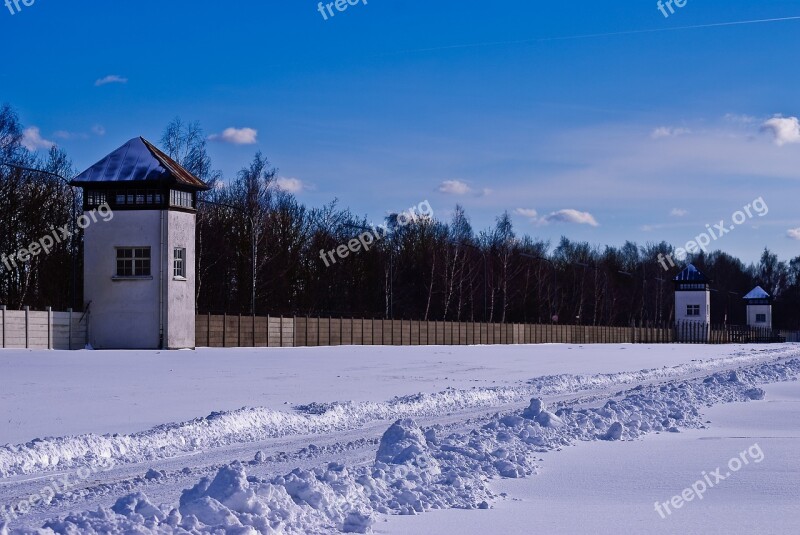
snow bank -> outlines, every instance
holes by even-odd
[[[221,468],[213,479],[205,478],[182,495],[178,507],[155,506],[141,493],[121,498],[112,508],[71,515],[66,518],[44,524],[44,534],[99,533],[184,533],[268,534],[368,532],[377,514],[416,514],[433,509],[450,508],[487,508],[493,495],[486,482],[493,477],[524,477],[535,472],[534,454],[584,440],[610,440],[631,439],[650,432],[703,427],[700,409],[711,404],[752,401],[757,384],[794,380],[800,375],[800,359],[783,363],[766,364],[691,380],[637,387],[597,408],[561,407],[551,414],[539,399],[532,399],[529,407],[517,414],[498,415],[478,430],[439,438],[436,427],[423,432],[412,419],[400,419],[384,433],[372,466],[349,468],[336,463],[310,471],[297,469],[287,475],[267,480],[247,476],[243,466],[237,463]],[[561,425],[550,425],[555,417]],[[23,535],[21,529],[11,535]]]
[[[293,413],[261,408],[248,408],[227,412],[215,412],[204,418],[159,426],[141,433],[105,435],[88,434],[70,437],[37,439],[26,444],[0,446],[0,477],[64,470],[112,462],[116,464],[139,463],[240,443],[246,443],[299,434],[323,434],[362,427],[370,422],[402,418],[433,416],[474,408],[493,407],[522,402],[534,396],[548,396],[585,391],[591,389],[666,379],[689,373],[700,373],[726,366],[740,366],[769,357],[777,359],[784,358],[796,349],[754,351],[748,354],[690,363],[677,366],[623,373],[587,375],[562,375],[537,378],[516,386],[462,390],[450,389],[434,394],[419,394],[394,398],[386,402],[377,402],[313,404],[300,407]],[[560,424],[557,415],[547,412],[539,423],[556,427]]]

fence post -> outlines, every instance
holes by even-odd
[[[53,349],[52,323],[53,315],[51,306],[46,307],[47,315],[47,333],[48,349],[52,350]]]
[[[211,347],[210,340],[210,329],[211,315],[209,311],[207,314],[207,347]]]
[[[25,319],[25,345],[26,349],[30,349],[30,320],[29,315],[30,309],[29,305],[24,307]]]
[[[0,315],[2,315],[2,348],[6,348],[6,305],[0,305]]]
[[[223,337],[222,346],[223,348],[227,346],[227,313],[223,313]]]
[[[67,309],[68,315],[68,350],[72,350],[72,339],[73,317],[73,311],[72,307]]]

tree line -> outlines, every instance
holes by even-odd
[[[327,266],[319,252],[333,250],[365,233],[374,223],[333,201],[320,207],[308,207],[279,186],[277,170],[261,151],[229,181],[213,168],[201,126],[176,119],[166,126],[159,145],[165,152],[212,187],[200,196],[197,212],[197,312],[249,314],[254,304],[256,314],[466,321],[556,323],[596,325],[668,325],[674,320],[673,278],[681,266],[665,271],[657,259],[675,252],[667,242],[602,247],[561,237],[557,244],[518,233],[508,212],[499,215],[492,228],[475,231],[463,207],[456,205],[448,222],[425,216],[398,223],[403,214],[390,214],[384,223],[390,231],[366,249]],[[22,126],[11,107],[0,107],[0,159],[32,170],[0,167],[0,253],[17,251],[55,227],[70,223],[73,198],[70,188],[51,175],[35,172],[39,169],[71,178],[75,172],[65,152],[55,147],[42,157],[22,146]],[[800,256],[784,262],[766,248],[758,263],[747,264],[721,251],[693,254],[689,260],[712,279],[712,323],[745,324],[744,294],[758,284],[775,297],[775,327],[800,330]],[[71,301],[71,243],[62,243],[50,253],[10,270],[0,264],[0,301],[12,307],[67,307]],[[82,241],[80,235],[75,243],[79,264],[74,303],[81,303]]]

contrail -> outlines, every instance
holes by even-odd
[[[792,16],[788,17],[725,22],[697,25],[662,28],[623,31],[603,33],[583,34],[568,36],[538,38],[521,40],[488,42],[451,45],[438,47],[415,49],[393,52],[395,54],[399,53],[424,52],[490,46],[537,43],[554,41],[583,39],[618,36],[666,32],[709,28],[777,22],[800,20],[800,16]]]

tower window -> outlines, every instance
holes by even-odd
[[[685,314],[689,317],[699,317],[700,315],[700,305],[687,305],[687,314]]]
[[[678,287],[682,290],[705,290],[707,286],[703,283],[680,283]]]
[[[186,248],[175,248],[174,251],[173,270],[174,268],[174,277],[185,278],[186,276]]]
[[[106,202],[106,191],[90,190],[86,192],[86,201],[89,206],[96,207],[101,205]]]
[[[147,277],[151,275],[151,251],[150,247],[142,247],[140,248],[117,248],[117,270],[116,277]]]
[[[153,189],[143,189],[127,190],[110,189],[106,190],[87,190],[85,196],[85,203],[87,208],[96,208],[106,202],[112,207],[117,208],[161,205],[163,201],[163,195],[161,190]]]
[[[766,314],[756,314],[756,323],[766,323],[767,321]]]
[[[190,192],[186,192],[177,190],[170,190],[170,205],[187,208],[194,208],[194,194]]]

